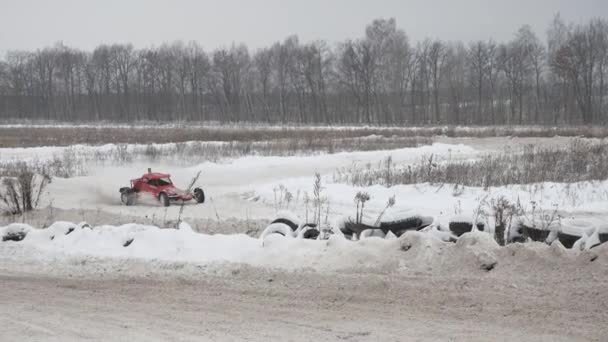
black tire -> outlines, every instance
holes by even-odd
[[[399,237],[404,233],[409,230],[419,230],[423,229],[427,227],[432,223],[432,218],[431,220],[427,219],[423,220],[423,218],[418,216],[413,216],[400,220],[380,223],[380,228],[386,235],[389,231]]]
[[[129,206],[133,205],[135,197],[134,192],[129,188],[124,188],[122,189],[121,190],[121,202],[127,206]]]
[[[472,231],[473,225],[471,222],[458,222],[454,221],[449,223],[449,230],[453,233],[458,237],[459,237],[464,234]],[[478,230],[480,231],[484,231],[486,226],[482,223],[477,223],[476,225]]]
[[[205,195],[203,190],[200,188],[195,188],[193,192],[194,198],[195,199],[197,203],[204,203],[205,199]]]
[[[298,227],[299,226],[292,221],[288,219],[284,218],[278,218],[271,222],[271,224],[277,223],[281,223],[289,226],[294,232]]]
[[[580,239],[582,237],[568,234],[561,232],[558,233],[558,238],[559,240],[565,248],[571,249],[576,241]]]
[[[316,239],[320,235],[320,231],[315,223],[307,223],[303,225],[301,229],[304,230],[303,235],[301,232],[301,237],[304,239]]]
[[[380,222],[380,228],[384,233],[388,233],[389,230],[393,232],[401,230],[406,230],[410,229],[413,230],[417,230],[417,228],[421,226],[422,220],[417,217],[412,217],[397,221],[387,222]]]
[[[355,234],[358,236],[362,231],[369,229],[378,229],[378,227],[374,226],[367,225],[362,223],[357,223],[349,221],[346,221],[344,225],[344,229],[341,231],[346,235],[351,235],[351,236]]]
[[[159,194],[159,200],[161,204],[165,207],[171,206],[170,205],[170,200],[167,194],[163,192]]]
[[[550,229],[540,229],[523,225],[523,231],[524,237],[528,236],[531,240],[539,242],[545,242],[548,237],[550,233]]]
[[[449,230],[457,236],[459,237],[464,234],[470,232],[472,229],[472,223],[468,222],[450,222],[449,225]]]
[[[320,231],[316,229],[310,229],[305,232],[304,233],[302,236],[304,239],[310,239],[315,240],[320,235]]]

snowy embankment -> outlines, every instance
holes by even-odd
[[[188,224],[182,223],[179,229],[165,229],[137,224],[91,227],[85,224],[76,224],[65,222],[57,222],[48,228],[38,229],[22,224],[13,224],[0,228],[0,235],[7,241],[0,242],[0,268],[11,270],[53,272],[78,272],[92,266],[96,272],[122,269],[131,262],[145,261],[148,272],[157,266],[178,263],[194,266],[209,267],[220,266],[228,264],[287,270],[342,271],[358,271],[365,270],[384,273],[399,271],[403,272],[444,273],[460,272],[464,270],[484,272],[496,269],[559,267],[565,265],[584,265],[599,258],[601,263],[608,263],[608,243],[587,251],[567,250],[557,240],[551,246],[539,243],[513,244],[506,247],[499,247],[490,234],[476,231],[462,235],[456,243],[445,242],[427,232],[408,232],[398,239],[366,238],[359,241],[350,241],[337,234],[325,240],[286,239],[280,236],[270,236],[263,240],[241,234],[227,235],[210,235],[193,232]],[[94,264],[104,265],[96,269]],[[133,269],[134,275],[141,270]]]
[[[50,257],[54,259],[85,259],[93,257],[127,259],[159,260],[173,262],[188,262],[202,264],[217,264],[228,263],[245,264],[256,267],[292,269],[312,267],[322,269],[339,269],[366,266],[373,266],[381,263],[399,250],[399,244],[394,241],[373,239],[363,242],[354,243],[337,236],[327,241],[319,241],[288,239],[273,237],[262,240],[242,234],[225,235],[221,234],[211,235],[194,232],[187,223],[181,223],[179,229],[161,229],[157,227],[134,224],[119,226],[110,226],[90,227],[85,224],[76,224],[65,222],[57,222],[48,228],[38,229],[22,224],[13,224],[0,228],[0,235],[8,240],[0,243],[0,258],[16,259],[44,259]],[[18,240],[21,233],[22,241],[9,241],[9,236]]]

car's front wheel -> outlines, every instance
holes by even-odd
[[[194,197],[197,203],[204,203],[205,199],[205,195],[202,189],[200,188],[195,188],[193,192]]]
[[[121,191],[121,201],[124,205],[129,206],[133,205],[134,201],[134,196],[133,192],[129,190]]]
[[[168,207],[170,204],[170,200],[167,194],[165,193],[160,193],[159,198],[160,203],[165,207]]]

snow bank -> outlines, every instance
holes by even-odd
[[[8,241],[0,244],[0,259],[8,244],[28,250],[26,254],[35,259],[39,255],[46,255],[59,260],[102,258],[155,260],[204,264],[235,263],[261,267],[291,269],[310,268],[321,269],[356,269],[362,267],[383,268],[386,263],[394,264],[396,259],[387,256],[398,253],[398,247],[394,240],[372,239],[368,241],[354,242],[348,241],[336,234],[326,241],[306,240],[288,238],[275,234],[267,236],[262,240],[242,234],[226,235],[219,234],[213,235],[196,233],[186,224],[180,225],[180,229],[167,229],[136,224],[129,224],[121,226],[108,226],[88,227],[66,222],[58,222],[45,229],[37,229],[26,225],[16,224],[0,228],[0,233],[4,235],[8,232],[26,231],[25,239],[18,242]]]
[[[197,233],[186,223],[180,224],[179,229],[167,229],[136,224],[90,227],[85,224],[76,224],[68,222],[57,222],[45,229],[38,229],[22,224],[14,224],[0,228],[0,234],[24,232],[26,237],[20,241],[11,240],[0,243],[0,268],[18,267],[39,263],[44,271],[65,269],[66,265],[74,272],[87,272],[79,269],[83,265],[100,265],[96,271],[116,270],[134,261],[143,262],[153,269],[167,267],[167,262],[194,266],[202,265],[216,269],[229,265],[246,265],[271,269],[361,272],[375,272],[390,273],[398,271],[432,273],[488,272],[501,265],[515,265],[528,268],[530,262],[545,265],[548,260],[554,265],[574,260],[581,252],[577,250],[567,250],[557,241],[550,246],[541,243],[515,244],[500,248],[488,233],[475,231],[462,235],[456,243],[445,242],[454,237],[432,225],[423,231],[408,231],[399,238],[392,235],[383,239],[371,235],[358,241],[350,241],[338,234],[330,236],[329,240],[309,240],[270,234],[260,239],[241,234],[229,235],[212,235]],[[601,254],[606,255],[606,248],[601,248]],[[585,253],[598,253],[594,249]],[[139,268],[132,272],[143,272]]]

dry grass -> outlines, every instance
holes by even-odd
[[[115,144],[111,148],[89,149],[81,149],[73,147],[66,148],[62,153],[44,161],[34,160],[28,162],[28,166],[37,172],[64,178],[86,175],[88,171],[87,166],[94,165],[122,165],[135,162],[161,161],[178,165],[192,165],[208,161],[216,162],[222,159],[256,155],[261,156],[281,156],[308,155],[322,153],[330,153],[414,147],[431,144],[434,140],[424,137],[393,137],[389,138],[379,137],[349,138],[331,139],[332,138],[302,139],[298,137],[267,141],[251,141],[209,142],[199,141],[164,144],[131,145],[123,144]],[[19,160],[2,160],[0,164],[0,177],[15,175],[15,165],[23,162]]]
[[[293,127],[267,126],[206,126],[193,124],[188,126],[154,126],[96,126],[0,126],[0,147],[66,146],[77,144],[99,145],[109,143],[141,144],[195,141],[207,142],[211,141],[232,142],[258,142],[291,139],[314,142],[319,140],[352,139],[374,136],[388,138],[403,138],[445,136],[452,137],[500,137],[504,136],[527,137],[551,137],[555,136],[608,138],[608,127],[575,126],[565,127],[525,126],[468,127],[454,126],[398,127]]]
[[[407,184],[424,183],[449,184],[484,187],[517,184],[527,184],[545,182],[560,182],[569,183],[581,181],[602,180],[608,179],[608,143],[604,141],[596,143],[575,139],[564,148],[545,148],[534,146],[527,146],[520,152],[508,152],[486,155],[474,161],[437,160],[433,155],[429,156],[412,165],[395,165],[388,160],[380,165],[362,167],[355,165],[349,168],[337,170],[334,175],[334,181],[359,186]]]

